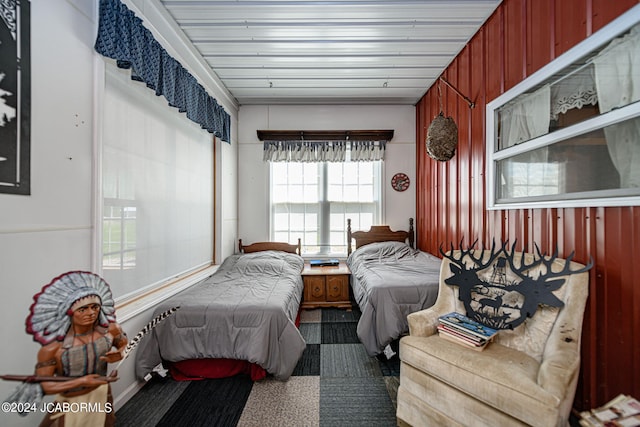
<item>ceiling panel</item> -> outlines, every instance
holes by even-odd
[[[329,103],[339,104],[388,103],[415,104],[499,4],[501,0],[327,0],[323,1],[301,0],[158,0],[240,105],[255,104],[306,104]]]

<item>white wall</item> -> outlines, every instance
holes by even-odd
[[[394,129],[394,138],[388,143],[383,166],[383,179],[384,221],[394,230],[407,230],[409,218],[415,218],[416,201],[415,192],[415,107],[404,105],[369,106],[323,105],[303,105],[273,106],[241,106],[239,112],[239,153],[238,178],[239,182],[238,203],[238,234],[244,243],[269,240],[269,217],[268,200],[269,170],[268,163],[262,161],[263,144],[257,137],[256,130],[339,130]],[[407,191],[395,192],[390,185],[391,177],[398,172],[405,172],[413,183]]]
[[[94,226],[94,132],[99,122],[94,116],[94,110],[99,110],[100,92],[93,89],[101,84],[99,71],[101,58],[93,49],[96,33],[97,0],[31,0],[31,90],[31,196],[0,195],[0,340],[3,344],[0,359],[1,373],[32,374],[39,346],[25,331],[25,322],[33,296],[54,277],[71,270],[91,270],[93,264]],[[165,31],[166,40],[171,40],[175,48],[171,53],[180,51],[184,56],[174,56],[196,76],[232,116],[232,144],[217,142],[217,173],[217,254],[219,260],[233,252],[237,238],[237,109],[226,93],[218,88],[210,76],[201,76],[202,68],[187,54],[188,48],[179,46],[180,38],[171,32],[171,25],[164,22],[143,2],[158,31]],[[119,372],[120,379],[113,387],[116,404],[123,402],[136,388],[132,360],[123,364]],[[118,318],[129,335],[134,335],[151,317],[150,310],[130,313],[123,317],[118,310]],[[24,416],[0,412],[0,426],[30,426],[39,424],[43,414]],[[0,381],[0,396],[3,400],[14,390],[16,383]]]

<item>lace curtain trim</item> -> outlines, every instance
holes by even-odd
[[[566,97],[559,98],[554,100],[554,104],[552,105],[551,116],[551,120],[557,120],[559,115],[563,114],[572,109],[580,109],[587,105],[594,105],[598,104],[598,96],[595,87],[584,91],[576,92]]]
[[[149,30],[143,26],[142,21],[119,0],[100,0],[100,7],[98,33],[94,49],[102,55],[116,60],[118,68],[131,69],[131,78],[145,83],[148,87],[154,90],[156,95],[164,95],[170,106],[178,108],[180,112],[185,112],[187,117],[215,136],[229,143],[231,122],[230,116],[181,64],[167,53],[155,39]]]

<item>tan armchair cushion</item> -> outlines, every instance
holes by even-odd
[[[437,335],[426,337],[418,337],[408,336],[403,338],[400,345],[400,352],[403,362],[423,372],[429,372],[431,376],[465,393],[465,399],[473,398],[534,425],[536,420],[549,419],[548,425],[555,425],[555,417],[560,399],[540,387],[537,380],[540,364],[533,358],[524,353],[499,344],[493,343],[480,352],[465,348],[441,338]]]

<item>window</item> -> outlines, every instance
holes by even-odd
[[[270,162],[271,174],[271,240],[295,243],[299,237],[303,243],[303,255],[346,255],[346,219],[351,218],[353,229],[367,229],[372,225],[381,222],[381,161],[363,162],[348,162],[316,162],[312,163],[292,162]]]
[[[98,258],[100,273],[110,285],[114,295],[123,300],[211,265],[213,261],[213,147],[212,136],[142,84],[132,81],[129,73],[107,61],[105,71],[103,132],[100,148],[100,198],[101,224],[96,228],[101,231]]]
[[[136,207],[130,206],[120,206],[119,200],[104,198],[103,230],[103,269],[122,269],[135,268],[136,262]]]
[[[631,10],[515,87],[487,105],[488,175],[487,183],[488,207],[495,209],[522,207],[640,205],[640,100],[640,26],[637,22],[639,6]]]

